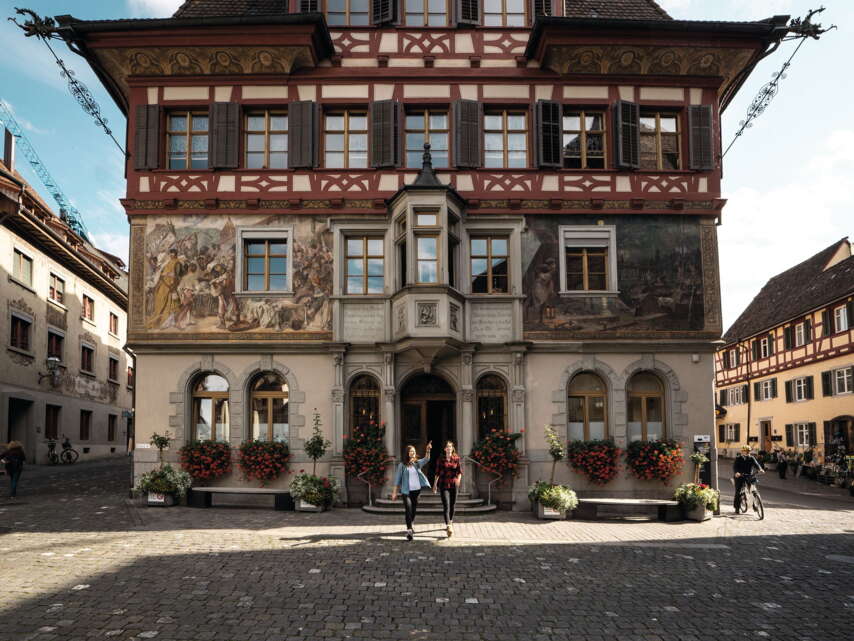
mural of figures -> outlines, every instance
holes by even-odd
[[[151,332],[188,332],[194,334],[248,332],[329,333],[332,328],[330,297],[332,292],[332,236],[325,224],[314,219],[274,215],[237,217],[188,215],[182,217],[154,218],[148,224],[145,241],[145,326]],[[237,225],[255,230],[271,227],[293,226],[294,236],[288,243],[292,256],[292,293],[284,293],[280,296],[240,294],[237,281]]]
[[[695,332],[703,330],[704,320],[702,268],[699,223],[675,216],[658,217],[654,220],[636,216],[613,216],[605,218],[605,224],[616,226],[618,296],[584,296],[560,295],[560,225],[595,225],[603,216],[528,216],[528,232],[523,242],[523,290],[526,294],[524,309],[524,324],[526,339],[572,338],[595,333],[597,337],[660,332]]]

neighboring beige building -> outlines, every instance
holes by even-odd
[[[758,450],[769,451],[777,447],[801,451],[814,447],[821,460],[828,445],[834,448],[841,443],[850,453],[854,445],[854,301],[854,260],[848,238],[843,238],[802,263],[770,279],[752,302],[724,336],[725,344],[716,354],[716,397],[718,405],[718,447],[732,455],[746,442]]]
[[[29,462],[47,463],[48,439],[69,438],[82,459],[126,454],[131,420],[133,375],[131,357],[123,350],[126,338],[127,277],[122,260],[94,248],[54,214],[14,168],[12,137],[7,134],[7,150],[0,164],[0,305],[0,334],[4,347],[0,352],[0,442],[15,440],[23,443]]]

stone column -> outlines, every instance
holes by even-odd
[[[344,416],[344,402],[343,371],[344,355],[340,353],[336,353],[333,357],[334,361],[334,384],[331,390],[332,428],[333,455],[337,457],[341,456],[343,452],[343,442],[345,425]]]
[[[390,469],[387,475],[388,481],[385,490],[390,492],[392,481],[392,472],[399,456],[399,433],[395,409],[396,390],[395,383],[395,355],[391,352],[386,352],[384,356],[383,371],[383,402],[381,419],[385,426],[385,442],[387,451],[391,460]]]
[[[462,456],[468,456],[473,446],[476,434],[475,420],[476,412],[474,406],[474,392],[472,384],[473,378],[473,356],[471,352],[463,352],[461,359],[461,369],[460,373],[461,387],[459,398],[461,405],[459,432],[457,445]],[[463,469],[465,487],[470,489],[473,496],[477,496],[477,488],[474,482],[476,466],[464,460]]]

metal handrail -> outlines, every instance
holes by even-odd
[[[369,506],[373,506],[372,497],[372,484],[367,480],[362,477],[366,473],[364,472],[355,476],[357,479],[365,483],[368,487],[368,502]]]
[[[474,459],[466,455],[464,458],[465,461],[469,461],[473,463],[485,471],[491,474],[495,475],[496,478],[489,482],[488,487],[488,496],[487,505],[489,506],[493,505],[491,500],[493,484],[500,480],[502,477],[502,475],[498,474],[491,470],[490,470]],[[469,484],[469,491],[471,487]]]

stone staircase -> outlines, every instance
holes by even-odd
[[[496,505],[486,505],[483,498],[472,498],[470,493],[458,493],[454,515],[476,515],[490,513],[496,510]],[[404,514],[403,502],[400,498],[393,502],[388,496],[374,500],[374,505],[365,505],[361,508],[366,512],[374,514]],[[440,495],[427,491],[422,491],[418,504],[417,514],[442,514],[443,510]]]

